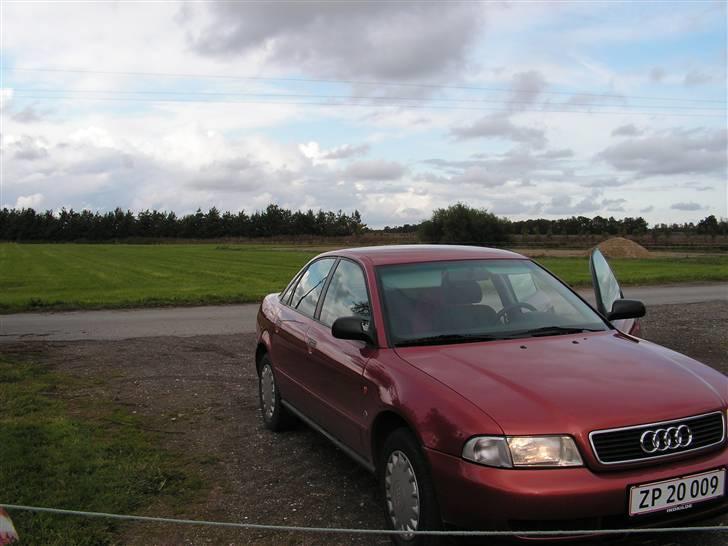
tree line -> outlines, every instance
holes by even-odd
[[[105,241],[144,238],[165,238],[208,239],[230,237],[254,238],[280,236],[310,235],[323,237],[357,235],[367,229],[357,210],[350,214],[340,211],[336,212],[319,210],[293,211],[272,204],[263,210],[250,213],[243,211],[222,213],[214,207],[205,212],[198,209],[195,213],[179,216],[173,212],[146,210],[135,213],[117,208],[113,211],[103,213],[86,210],[79,211],[62,209],[55,214],[51,211],[37,212],[32,209],[13,209],[3,208],[0,212],[0,240],[15,241]]]
[[[271,204],[261,211],[221,212],[214,207],[205,212],[198,209],[195,213],[179,216],[173,212],[146,210],[135,213],[117,208],[113,211],[101,212],[67,210],[38,212],[30,209],[0,209],[0,241],[106,241],[145,238],[156,239],[172,238],[189,239],[291,237],[303,235],[321,237],[361,235],[369,230],[356,209],[351,213],[318,210],[294,211]],[[482,209],[474,208],[462,203],[433,211],[431,218],[420,223],[383,228],[384,233],[417,234],[418,239],[425,242],[456,243],[505,243],[517,236],[559,236],[646,235],[669,237],[673,233],[708,235],[728,235],[728,220],[710,215],[697,222],[649,225],[643,217],[613,218],[576,216],[560,219],[509,220]]]
[[[666,224],[662,223],[651,227],[643,217],[627,217],[620,219],[598,216],[593,217],[577,216],[559,219],[543,219],[511,220],[497,216],[484,209],[479,209],[460,203],[448,207],[435,210],[430,219],[418,224],[408,224],[393,227],[387,226],[382,231],[389,233],[417,233],[418,239],[429,242],[444,242],[499,243],[508,242],[516,236],[527,236],[531,235],[546,236],[554,235],[583,236],[651,235],[656,236],[669,236],[674,233],[705,235],[713,236],[728,235],[728,219],[717,219],[714,215],[710,215],[695,223],[691,222]]]

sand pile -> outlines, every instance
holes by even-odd
[[[604,255],[609,258],[650,258],[652,253],[639,244],[631,240],[621,237],[616,237],[601,242],[597,246]]]

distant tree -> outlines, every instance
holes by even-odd
[[[508,241],[508,222],[500,218],[484,209],[476,209],[462,203],[458,203],[447,208],[435,210],[430,220],[423,222],[418,233],[420,239],[428,242],[445,243],[497,244]]]

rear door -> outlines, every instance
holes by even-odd
[[[594,249],[591,255],[589,264],[595,293],[595,298],[597,310],[605,316],[610,312],[615,301],[624,298],[622,290],[609,264],[604,256],[599,249]],[[639,334],[639,322],[635,319],[621,319],[612,321],[612,324],[621,331],[634,334]]]
[[[308,332],[311,327],[318,301],[336,258],[323,258],[311,263],[301,275],[291,294],[285,293],[285,299],[281,300],[281,312],[274,326],[271,355],[278,375],[277,379],[282,397],[307,415],[311,405],[311,398],[307,386],[307,378],[310,374],[310,356],[308,342]]]

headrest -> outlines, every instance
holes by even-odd
[[[455,281],[443,279],[442,289],[444,302],[451,305],[460,305],[478,303],[482,300],[482,292],[481,287],[476,280],[463,280]]]

